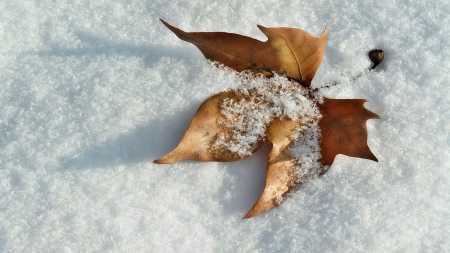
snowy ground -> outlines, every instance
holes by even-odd
[[[0,202],[0,252],[359,252],[450,252],[450,247],[450,69],[450,2],[446,1],[334,1],[211,1],[189,0],[45,1],[0,1]],[[313,82],[316,87],[338,80],[342,85],[321,91],[323,95],[334,98],[367,98],[366,107],[380,115],[382,120],[369,120],[369,145],[380,162],[338,156],[328,174],[307,184],[279,207],[249,220],[240,219],[254,203],[264,187],[267,147],[246,160],[233,163],[182,162],[172,165],[158,165],[151,163],[175,147],[201,102],[209,96],[232,86],[233,79],[227,72],[213,68],[195,47],[178,39],[159,22],[159,17],[187,31],[227,31],[264,39],[256,25],[298,27],[319,36],[326,25],[330,32],[324,60]],[[386,59],[375,72],[367,73],[356,81],[349,79],[370,66],[366,53],[375,47],[386,51]]]

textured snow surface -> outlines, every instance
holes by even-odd
[[[269,0],[247,1],[154,0],[142,1],[123,0],[111,1],[32,1],[19,0],[0,2],[0,212],[0,252],[450,252],[450,246],[450,48],[450,1],[277,1]],[[322,90],[319,94],[332,98],[364,98],[370,100],[365,106],[379,115],[381,120],[368,120],[369,146],[380,162],[338,156],[327,174],[320,178],[308,181],[301,190],[294,193],[280,206],[249,220],[240,219],[263,191],[268,147],[242,161],[231,163],[182,162],[172,165],[156,165],[151,162],[175,148],[201,102],[212,95],[235,86],[236,79],[226,71],[212,67],[195,47],[180,40],[159,22],[159,17],[187,31],[223,31],[237,33],[265,40],[256,25],[297,27],[319,36],[326,25],[330,32],[323,63],[312,83],[317,87],[339,81],[341,85]],[[371,65],[366,53],[373,48],[383,49],[386,54],[385,61],[373,72],[367,72],[355,81],[351,79]]]
[[[321,117],[315,102],[321,98],[309,99],[308,89],[297,83],[290,82],[287,78],[274,73],[273,77],[269,79],[259,76],[255,78],[247,73],[237,75],[235,71],[228,69],[223,69],[231,75],[236,75],[237,82],[238,86],[227,91],[229,94],[233,94],[233,97],[223,99],[219,102],[220,112],[223,117],[218,119],[219,127],[229,129],[229,131],[219,134],[217,139],[212,142],[212,146],[218,150],[228,150],[240,157],[250,156],[257,147],[257,143],[264,139],[271,122],[275,119],[283,119],[298,122],[297,128],[291,136],[286,136],[292,140],[296,140],[307,133],[306,139],[317,139],[317,131],[306,131],[312,127],[317,128],[318,119]],[[318,147],[317,142],[313,145]]]

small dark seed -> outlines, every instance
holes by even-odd
[[[373,50],[371,50],[368,55],[370,59],[373,62],[373,66],[369,69],[373,69],[377,66],[383,61],[384,57],[384,52],[383,50],[375,49]]]

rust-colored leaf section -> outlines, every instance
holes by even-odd
[[[269,28],[259,25],[258,28],[267,36],[268,40],[264,42],[248,37],[236,34],[223,32],[186,32],[169,24],[161,19],[161,22],[165,25],[181,39],[197,46],[207,59],[219,62],[239,72],[247,70],[270,77],[272,71],[294,79],[305,86],[309,86],[322,61],[325,49],[326,42],[328,35],[328,29],[325,29],[321,37],[316,37],[309,33],[299,29],[284,27]]]
[[[326,166],[331,166],[337,154],[343,154],[348,156],[369,159],[377,162],[378,160],[368,147],[367,141],[368,133],[367,135],[366,121],[370,119],[379,119],[378,115],[368,110],[364,107],[365,99],[334,99],[324,98],[324,103],[318,105],[322,117],[319,122],[319,126],[321,133],[321,163]]]

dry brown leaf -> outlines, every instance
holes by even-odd
[[[337,154],[342,154],[353,157],[363,158],[375,161],[378,161],[367,145],[367,135],[366,121],[369,119],[380,119],[378,115],[366,109],[363,104],[368,101],[364,99],[334,99],[324,98],[324,103],[319,105],[320,112],[322,117],[319,123],[322,138],[321,145],[321,163],[325,166],[331,166]]]
[[[284,27],[269,28],[259,25],[258,28],[267,36],[268,40],[264,42],[248,37],[232,33],[218,32],[186,32],[169,24],[161,19],[161,22],[165,25],[181,39],[197,46],[206,58],[215,61],[219,62],[239,72],[247,70],[265,75],[270,77],[272,71],[289,77],[306,86],[310,86],[311,82],[321,63],[323,58],[326,42],[328,35],[328,29],[325,29],[321,37],[316,37],[309,33],[299,29]]]
[[[333,162],[336,155],[341,154],[378,161],[367,145],[367,137],[366,120],[380,117],[363,106],[365,99],[333,99],[323,98],[323,103],[312,104],[320,113],[311,117],[297,118],[291,115],[272,115],[265,125],[265,132],[247,145],[247,152],[227,147],[224,143],[234,144],[237,137],[247,135],[251,131],[237,127],[236,119],[252,113],[253,108],[242,112],[231,111],[231,116],[225,112],[228,108],[240,103],[251,104],[264,99],[264,95],[253,91],[241,93],[234,91],[226,91],[207,99],[200,107],[177,148],[154,162],[160,164],[173,163],[183,160],[214,161],[235,161],[248,157],[268,143],[272,143],[272,149],[269,155],[265,189],[260,197],[244,217],[249,218],[268,210],[280,204],[287,193],[300,185],[309,175],[308,169],[290,150],[307,128],[312,128],[317,123],[320,134],[320,141],[316,141],[320,148],[321,159],[317,159],[324,173]],[[328,32],[326,28],[321,38],[317,38],[302,30],[291,28],[267,28],[258,26],[269,39],[265,42],[235,34],[219,32],[209,32],[187,33],[160,20],[181,39],[192,43],[197,46],[208,59],[217,61],[239,72],[249,70],[254,73],[261,73],[267,77],[272,75],[271,71],[284,75],[297,81],[304,86],[309,86],[322,60]],[[294,93],[305,88],[289,81],[288,90]],[[268,89],[272,94],[280,95],[281,85]],[[273,102],[263,104],[264,108],[280,106]],[[310,101],[311,96],[306,96]]]

